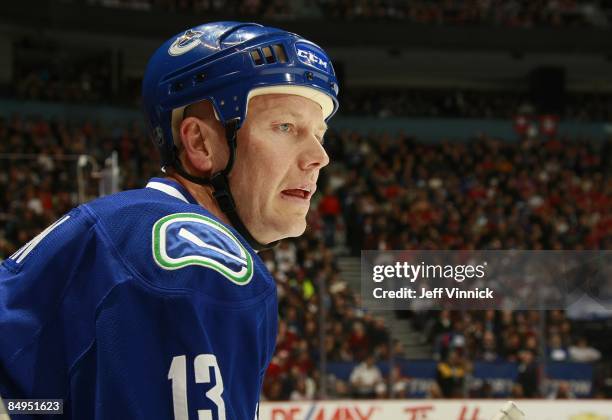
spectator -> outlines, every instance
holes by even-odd
[[[487,399],[494,398],[492,384],[488,381],[483,381],[482,386],[478,389],[476,393],[472,395],[469,396],[475,398]]]
[[[522,387],[523,393],[525,398],[535,398],[539,396],[539,380],[538,367],[534,360],[534,355],[529,351],[522,351],[519,355],[520,362],[518,367],[519,375],[518,373],[517,383]]]
[[[514,383],[511,390],[511,398],[516,399],[521,399],[525,397],[522,385],[518,383]]]
[[[325,245],[328,247],[334,247],[337,219],[341,211],[341,206],[337,195],[333,193],[331,187],[327,187],[323,196],[319,202],[318,209],[323,219],[323,234]]]
[[[296,377],[294,385],[289,398],[292,401],[312,401],[315,397],[315,385],[313,380],[307,376],[302,374],[300,374]]]
[[[428,399],[441,399],[445,397],[442,392],[441,388],[437,382],[432,382],[428,389],[426,397]]]
[[[576,398],[572,390],[569,382],[565,381],[559,381],[548,396],[549,399],[557,399],[555,400],[564,399],[574,399]]]
[[[587,341],[585,337],[581,337],[577,339],[576,344],[569,347],[569,355],[571,360],[575,362],[588,363],[597,361],[601,358],[601,354],[598,350],[591,346],[589,346]]]
[[[342,399],[350,398],[351,394],[350,389],[346,382],[343,381],[336,378],[329,382],[332,384],[331,389],[332,391],[330,396],[333,398]]]
[[[550,339],[550,342],[548,352],[548,357],[553,361],[559,362],[563,361],[567,361],[569,358],[569,354],[567,349],[562,345],[561,336],[558,334],[553,334]]]
[[[465,362],[457,351],[450,351],[447,361],[439,362],[437,368],[437,382],[444,397],[448,398],[461,397],[463,394],[463,390],[466,374],[467,374]]]
[[[403,398],[408,398],[409,384],[410,380],[402,372],[400,366],[393,366],[390,373],[390,381],[389,381],[392,385],[390,398],[400,399]]]
[[[353,397],[358,398],[374,398],[376,395],[376,387],[380,384],[384,385],[383,378],[379,368],[375,365],[375,360],[373,355],[368,355],[363,362],[356,366],[351,373],[349,381],[353,390]]]
[[[349,339],[349,344],[351,351],[357,359],[364,359],[367,355],[371,353],[370,343],[370,339],[366,334],[365,329],[362,322],[355,322],[353,325],[353,332]]]

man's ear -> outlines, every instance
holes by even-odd
[[[211,175],[214,165],[213,159],[214,143],[216,140],[214,131],[209,126],[206,121],[203,121],[198,118],[189,116],[183,119],[179,129],[182,145],[181,159],[185,168],[189,173],[201,175]]]

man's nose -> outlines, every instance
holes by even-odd
[[[301,155],[299,163],[302,170],[320,169],[328,165],[330,160],[328,155],[320,141],[316,137],[312,136],[312,138],[308,139],[305,149]]]

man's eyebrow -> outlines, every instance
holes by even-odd
[[[283,109],[280,114],[281,116],[284,114],[288,115],[297,119],[302,119],[305,117],[301,114],[293,111]],[[328,127],[327,123],[323,122],[318,128],[320,130],[324,132],[326,132],[327,131],[329,127]]]

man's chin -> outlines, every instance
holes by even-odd
[[[279,239],[281,239],[301,236],[305,232],[307,225],[305,219],[301,219],[294,222],[290,224],[286,224],[279,229]]]
[[[307,227],[307,224],[305,220],[299,225],[301,226],[297,229],[296,230],[293,235],[290,236],[294,237],[297,237],[303,235]]]
[[[268,228],[262,227],[261,235],[251,232],[257,241],[266,244],[287,238],[298,237],[302,235],[305,232],[307,225],[304,218],[293,221],[295,222],[289,224],[289,220],[281,226],[277,226]]]

